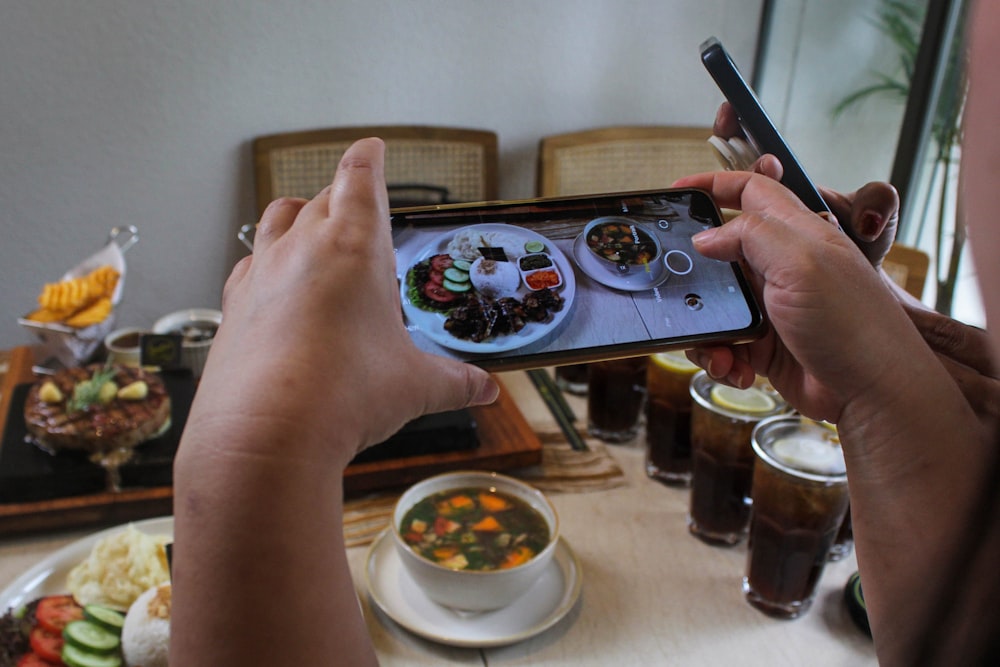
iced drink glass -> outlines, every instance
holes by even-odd
[[[645,389],[647,357],[634,357],[592,363],[588,365],[588,432],[593,436],[606,441],[615,443],[629,441],[638,434]]]
[[[753,429],[762,419],[787,412],[787,405],[766,380],[760,378],[748,389],[740,390],[716,383],[704,372],[698,372],[691,381],[690,394],[693,400],[691,418],[692,463],[691,492],[688,526],[690,532],[707,543],[715,545],[734,545],[745,539],[749,526],[754,460],[751,438]]]
[[[744,595],[750,604],[770,615],[783,618],[795,618],[806,612],[811,604],[831,547],[843,522],[849,503],[846,470],[839,440],[833,428],[798,416],[784,416],[763,421],[753,430],[752,445],[756,458],[753,481],[753,506],[746,574],[743,580]]]
[[[558,387],[564,391],[577,395],[586,395],[588,386],[588,364],[574,364],[556,367],[555,372],[555,378]]]
[[[692,401],[690,391],[691,380],[699,368],[688,360],[683,351],[655,354],[650,357],[647,369],[646,432],[646,451],[645,468],[648,476],[669,485],[686,486],[691,482],[691,440],[690,436]]]

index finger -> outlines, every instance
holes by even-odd
[[[742,171],[730,171],[726,172],[710,172],[684,177],[675,182],[672,186],[683,188],[696,188],[708,191],[718,206],[745,211],[755,211],[772,210],[785,214],[811,212],[794,194],[777,181],[757,173]]]

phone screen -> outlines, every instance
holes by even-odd
[[[693,250],[692,235],[722,222],[718,209],[707,193],[689,188],[661,191],[393,210],[392,227],[403,315],[413,341],[423,350],[497,370],[524,368],[643,354],[664,349],[692,347],[700,343],[747,341],[759,335],[764,320],[738,265],[705,258]]]

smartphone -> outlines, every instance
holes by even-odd
[[[425,351],[472,363],[491,370],[511,370],[632,356],[702,344],[743,342],[761,336],[764,318],[738,265],[705,258],[693,250],[692,235],[723,222],[717,206],[706,192],[691,188],[613,194],[393,209],[391,219],[403,317],[414,343]]]
[[[775,155],[783,165],[783,177],[780,181],[814,212],[830,212],[829,207],[793,152],[773,123],[753,90],[743,77],[735,63],[717,38],[711,37],[701,44],[700,49],[703,64],[735,111],[746,136],[760,154],[769,153]]]

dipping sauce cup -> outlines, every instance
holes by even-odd
[[[749,526],[754,460],[751,438],[752,430],[762,419],[787,412],[787,405],[766,380],[759,378],[753,386],[743,391],[716,383],[703,371],[695,375],[690,384],[690,394],[693,400],[691,418],[692,464],[691,493],[688,527],[692,534],[708,543],[716,545],[735,545],[745,538]]]
[[[756,458],[753,482],[753,514],[750,530],[746,575],[743,580],[744,595],[750,604],[770,615],[783,618],[795,618],[806,612],[811,604],[831,547],[843,522],[849,504],[846,469],[842,449],[834,428],[799,416],[783,416],[762,421],[754,430],[751,442]]]
[[[688,360],[683,351],[675,351],[652,355],[649,359],[646,383],[646,451],[645,468],[648,476],[669,485],[686,486],[691,482],[691,439],[690,435],[692,402],[690,391],[691,379],[700,369]]]
[[[591,435],[607,442],[618,443],[630,440],[638,434],[645,391],[647,356],[590,363],[588,367],[588,431]]]

